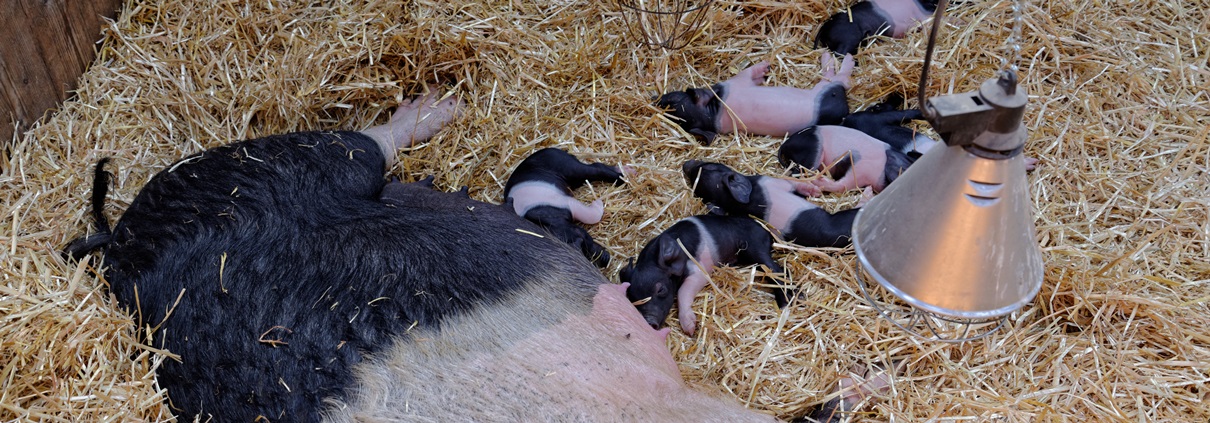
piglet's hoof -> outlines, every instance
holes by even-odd
[[[1030,171],[1034,170],[1039,162],[1039,159],[1031,157],[1025,157],[1024,162],[1026,171]]]
[[[619,164],[618,167],[619,172],[626,178],[632,178],[637,175],[637,170],[632,166]]]
[[[686,335],[693,336],[696,330],[696,317],[692,310],[682,310],[678,316],[682,330]]]
[[[866,187],[862,192],[861,197],[857,204],[857,207],[862,207],[866,205],[870,201],[874,198],[874,193],[872,187]]]
[[[749,79],[753,85],[762,85],[765,81],[770,64],[768,61],[762,61],[746,69],[739,74],[738,77],[744,79]]]
[[[603,217],[604,213],[604,208],[603,201],[598,199],[586,206],[573,199],[569,200],[572,204],[572,213],[575,220],[588,225],[599,223]]]
[[[851,88],[850,81],[853,69],[855,65],[855,60],[852,55],[846,54],[842,59],[841,63],[837,64],[835,58],[830,54],[824,54],[821,60],[822,70],[822,79],[831,82],[837,82],[842,84],[847,88]]]
[[[794,421],[837,422],[844,421],[846,416],[850,415],[865,398],[872,396],[883,395],[889,392],[893,378],[892,374],[902,369],[903,361],[893,363],[892,370],[855,368],[853,376],[841,378],[837,383],[837,387],[833,392],[834,397],[817,408],[808,416]]]

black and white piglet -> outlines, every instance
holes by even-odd
[[[575,223],[594,224],[600,221],[604,212],[604,205],[599,199],[587,206],[572,197],[572,188],[595,182],[623,183],[623,168],[599,163],[585,164],[567,152],[556,148],[545,148],[532,154],[519,164],[510,177],[505,188],[506,205],[511,204],[514,211],[519,215],[543,228],[556,238],[573,246],[599,267],[607,266],[610,258],[606,249],[594,241],[585,229]]]
[[[865,39],[877,35],[885,35],[897,38],[903,38],[906,32],[933,14],[937,5],[937,0],[863,0],[851,6],[844,11],[834,14],[820,28],[815,40],[815,48],[825,47],[838,54],[856,54],[859,47]]]
[[[626,295],[634,302],[644,301],[636,306],[643,318],[654,328],[661,326],[672,306],[675,296],[682,330],[691,336],[696,331],[696,318],[692,310],[693,299],[709,282],[707,275],[718,265],[740,265],[761,264],[777,274],[784,270],[771,256],[773,237],[757,222],[749,217],[700,215],[681,220],[647,243],[636,260],[619,270],[619,281],[631,283]],[[773,291],[778,306],[783,307],[788,303],[789,289],[784,287]]]
[[[914,159],[887,144],[860,131],[849,127],[824,125],[808,127],[788,137],[778,151],[778,161],[785,167],[797,165],[805,169],[827,171],[830,177],[814,179],[810,182],[825,192],[840,192],[861,187],[870,187],[874,193],[879,192],[892,182],[913,163]]]
[[[723,164],[691,160],[684,163],[682,169],[695,195],[730,215],[748,216],[758,216],[780,232],[780,236],[787,241],[807,247],[845,247],[851,242],[851,232],[853,221],[859,209],[853,208],[832,214],[807,200],[803,196],[819,196],[820,188],[807,182],[757,175],[743,175]]]
[[[812,180],[823,192],[839,192],[861,187],[870,187],[873,193],[879,192],[892,182],[923,154],[942,143],[903,125],[910,121],[924,118],[918,109],[898,110],[903,101],[899,95],[892,95],[882,102],[860,112],[853,113],[845,117],[841,126],[824,125],[808,127],[789,136],[778,151],[779,162],[786,167],[797,165],[803,168],[828,172],[830,177]],[[1033,170],[1038,162],[1037,158],[1025,157],[1026,170]]]
[[[861,111],[852,113],[845,117],[841,125],[858,130],[889,145],[896,150],[905,153],[911,158],[916,159],[939,142],[905,125],[913,120],[923,120],[924,116],[919,109],[899,110],[903,103],[903,97],[898,94],[892,94],[881,102],[873,105]]]
[[[852,56],[845,56],[837,71],[834,57],[825,54],[822,60],[823,76],[821,81],[811,89],[762,86],[770,63],[762,62],[745,69],[732,78],[707,88],[689,88],[664,94],[657,101],[657,105],[679,121],[680,126],[708,146],[718,134],[745,133],[780,137],[808,126],[818,124],[838,124],[849,112],[847,92],[854,63]]]

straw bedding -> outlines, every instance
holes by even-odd
[[[76,99],[16,140],[1,165],[0,329],[0,420],[95,421],[174,419],[153,379],[156,366],[172,355],[137,343],[132,320],[121,312],[88,266],[64,262],[56,251],[85,230],[92,163],[113,156],[114,184],[107,213],[115,219],[149,178],[179,157],[233,140],[302,129],[358,129],[384,120],[396,102],[436,82],[465,99],[465,114],[435,139],[404,153],[392,173],[411,181],[432,173],[446,191],[466,184],[475,199],[497,203],[511,168],[538,147],[560,146],[587,160],[627,163],[639,171],[626,187],[596,186],[578,195],[606,201],[606,217],[590,232],[617,257],[607,276],[673,221],[706,210],[689,193],[678,166],[690,157],[724,162],[746,173],[779,174],[774,153],[781,140],[754,136],[721,136],[712,147],[700,146],[648,104],[661,91],[717,82],[762,59],[773,62],[769,84],[808,87],[818,81],[820,55],[808,41],[820,23],[844,2],[718,1],[694,43],[674,53],[641,47],[628,35],[621,9],[611,2],[511,1],[201,2],[130,0],[104,32],[99,56],[80,84]],[[854,366],[905,362],[890,394],[864,402],[857,420],[1088,421],[1206,421],[1210,416],[1210,267],[1209,110],[1210,9],[1204,3],[1171,1],[1099,2],[1078,0],[1027,5],[1020,63],[1023,84],[1030,94],[1027,153],[1042,160],[1028,180],[1046,267],[1044,286],[1034,302],[1012,316],[1011,328],[982,340],[958,345],[916,341],[882,319],[860,298],[852,250],[778,248],[788,281],[803,288],[803,298],[782,312],[752,281],[758,269],[723,268],[696,301],[700,334],[690,339],[675,329],[668,343],[689,382],[727,394],[758,410],[787,418],[825,400],[834,383]],[[972,0],[953,8],[940,37],[928,96],[971,90],[1001,67],[1010,18],[1009,1]],[[858,109],[896,91],[914,99],[926,36],[918,31],[901,40],[885,39],[861,51],[849,100]],[[821,199],[832,210],[853,206],[856,192]]]

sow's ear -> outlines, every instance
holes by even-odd
[[[733,172],[727,175],[725,182],[727,190],[734,199],[739,202],[745,204],[749,203],[752,191],[752,186],[749,179]]]
[[[686,261],[683,256],[680,246],[676,239],[672,237],[666,236],[660,238],[659,259],[658,263],[660,267],[665,270],[668,275],[675,277],[681,277],[685,274]]]

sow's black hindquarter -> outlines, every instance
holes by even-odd
[[[509,294],[537,272],[595,272],[593,267],[563,244],[521,233],[518,228],[537,233],[537,228],[508,210],[455,195],[417,188],[409,204],[387,204],[377,200],[384,183],[384,156],[374,141],[356,132],[313,132],[268,137],[217,147],[181,161],[155,176],[140,192],[114,229],[114,239],[106,250],[107,279],[118,300],[144,326],[159,327],[151,342],[181,356],[181,362],[166,360],[157,375],[175,410],[187,419],[199,413],[219,421],[251,421],[262,415],[272,420],[318,421],[323,398],[346,396],[353,364],[390,344],[392,334],[403,334],[410,326],[437,327],[445,318]]]

